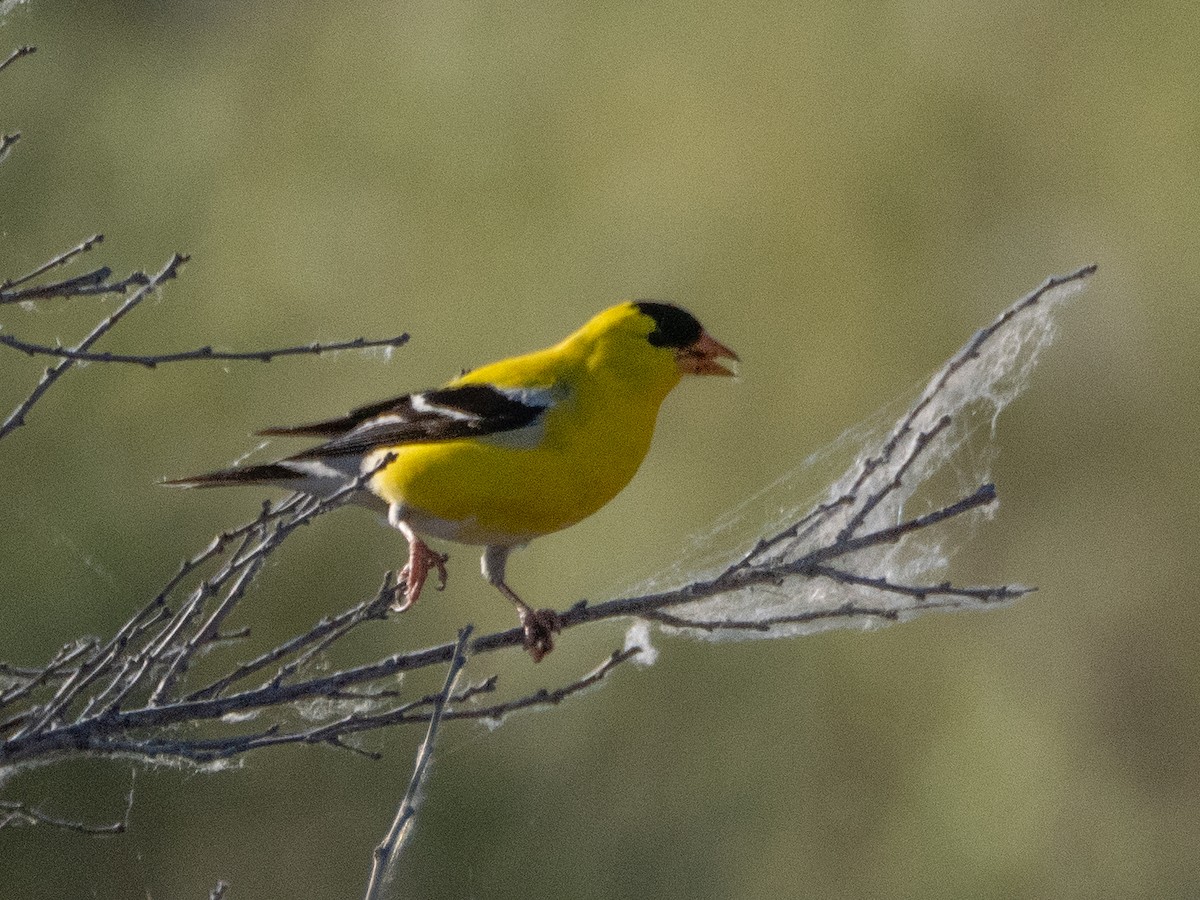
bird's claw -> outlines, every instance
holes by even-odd
[[[393,590],[393,598],[389,606],[390,611],[400,613],[406,611],[418,601],[431,568],[437,571],[438,575],[437,591],[445,590],[448,574],[446,566],[448,555],[436,552],[423,543],[418,541],[411,546],[409,561],[398,573],[396,586]]]
[[[531,655],[535,663],[539,662],[554,648],[553,634],[562,631],[562,622],[558,613],[551,609],[541,609],[537,610],[524,606],[517,609],[524,633],[524,647]]]
[[[430,551],[431,555],[431,561],[438,574],[438,583],[436,588],[439,592],[444,590],[447,584],[448,574],[446,564],[449,558],[449,554]]]
[[[402,613],[412,606],[415,601],[415,597],[410,600],[409,588],[410,566],[407,565],[396,573],[396,584],[392,591],[392,599],[388,607],[391,612]]]

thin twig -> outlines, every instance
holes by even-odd
[[[770,633],[783,626],[807,625],[823,621],[856,620],[876,619],[891,622],[898,622],[906,615],[937,610],[946,611],[968,608],[975,609],[979,606],[978,602],[969,602],[959,599],[951,598],[943,601],[925,601],[918,607],[905,607],[867,606],[846,602],[834,608],[787,613],[751,620],[726,619],[708,620],[695,619],[666,613],[660,610],[647,614],[647,618],[672,628],[689,629],[710,632],[751,632]]]
[[[922,601],[934,596],[945,596],[985,603],[999,603],[1017,599],[1033,592],[1036,588],[1007,585],[976,587],[958,587],[947,581],[932,585],[908,585],[895,582],[883,577],[866,576],[843,569],[824,565],[812,566],[812,574],[828,578],[838,583],[866,587],[886,593],[892,593]]]
[[[24,681],[15,685],[6,692],[0,695],[0,710],[31,694],[44,684],[56,678],[66,677],[65,673],[81,657],[95,650],[98,643],[95,639],[84,639],[62,647],[55,657],[46,666]]]
[[[6,280],[0,284],[0,291],[5,291],[28,282],[53,269],[64,265],[80,255],[88,252],[104,240],[104,234],[97,233],[84,240],[79,244],[47,261],[30,272],[17,278]]]
[[[552,690],[542,689],[518,698],[489,706],[447,711],[442,717],[446,720],[467,719],[497,721],[514,712],[540,706],[558,705],[568,698],[601,682],[616,668],[643,652],[643,648],[635,646],[614,651],[604,662],[583,676],[570,683]]]
[[[155,664],[169,660],[169,666],[150,698],[150,706],[160,703],[188,657],[200,646],[201,641],[178,638],[210,598],[217,595],[228,580],[235,579],[232,602],[239,600],[249,582],[267,556],[275,551],[289,535],[318,516],[340,505],[359,490],[379,471],[395,458],[387,453],[377,464],[337,491],[319,500],[305,495],[295,495],[276,507],[265,504],[258,520],[222,535],[230,540],[240,536],[241,542],[218,573],[202,582],[193,592],[186,603],[142,651],[133,676],[127,679],[110,704],[107,712],[111,715]],[[219,618],[224,618],[232,608],[232,603],[227,603]],[[286,510],[290,518],[282,518],[281,510]]]
[[[74,349],[80,351],[87,350],[131,311],[152,291],[164,282],[175,277],[180,266],[188,260],[187,255],[175,254],[158,274],[129,298],[115,311],[95,327]],[[0,426],[0,440],[18,428],[25,424],[25,416],[57,380],[74,364],[73,360],[63,359],[56,365],[46,370],[42,378],[32,391]]]
[[[243,567],[226,590],[224,598],[206,620],[187,641],[173,651],[171,662],[151,694],[149,701],[151,705],[161,704],[172,688],[192,657],[200,647],[210,642],[218,635],[221,624],[244,594],[262,564],[263,558],[259,557]]]
[[[275,685],[281,684],[307,665],[353,629],[370,619],[385,619],[395,593],[393,573],[389,571],[385,576],[383,584],[373,599],[354,608],[349,616],[339,616],[326,627],[319,623],[305,638],[304,642],[292,642],[289,653],[295,653],[295,658],[287,664],[280,667],[268,684]]]
[[[3,162],[8,156],[12,148],[21,138],[21,132],[13,132],[0,135],[0,162]]]
[[[25,45],[19,47],[14,51],[0,63],[0,71],[2,71],[10,65],[20,59],[35,53],[37,50],[36,46]]]
[[[256,658],[240,665],[227,674],[207,686],[188,695],[186,700],[197,700],[218,696],[233,684],[298,652],[317,642],[322,646],[327,646],[326,642],[341,637],[353,627],[369,619],[386,617],[387,607],[393,595],[392,572],[387,572],[382,586],[372,599],[365,601],[335,617],[323,619],[308,632],[286,641]],[[279,684],[299,665],[279,670],[271,684]]]
[[[245,566],[236,564],[237,557],[258,539],[266,540],[265,531],[259,535],[252,533],[245,535],[236,549],[218,572],[201,582],[191,593],[186,601],[155,636],[149,639],[142,655],[155,661],[167,657],[173,649],[181,647],[176,641],[186,641],[189,626],[200,613],[208,599],[219,594],[226,581],[239,575]]]
[[[845,540],[851,537],[865,521],[872,511],[878,507],[890,494],[902,485],[904,476],[916,460],[920,458],[931,441],[939,434],[948,428],[952,421],[951,415],[944,415],[928,430],[919,433],[913,442],[909,452],[897,467],[893,476],[882,488],[874,491],[859,508],[839,533],[838,540]]]
[[[92,678],[108,668],[131,641],[135,640],[147,629],[169,615],[166,605],[169,597],[189,575],[202,565],[223,552],[229,543],[250,533],[264,523],[295,508],[303,500],[303,495],[293,495],[274,506],[265,502],[260,516],[252,521],[217,535],[203,551],[181,564],[179,569],[153,599],[128,621],[104,649],[93,664]],[[133,688],[149,664],[148,660],[140,665],[140,671],[132,680],[126,677],[138,663],[137,656],[127,658],[109,685],[90,700],[81,715],[109,703],[115,708]]]
[[[131,618],[97,654],[69,677],[52,700],[37,713],[42,717],[33,730],[43,726],[74,702],[93,681],[112,673],[111,668],[125,651],[127,646],[149,626],[163,619],[168,598],[187,576],[200,566],[222,552],[229,543],[250,534],[263,523],[286,511],[291,511],[304,497],[295,494],[275,507],[265,504],[262,513],[257,519],[216,536],[206,549],[190,560],[186,561],[158,594]],[[107,702],[114,708],[128,695],[151,664],[151,659],[140,653],[125,659],[109,686],[90,698],[80,717]],[[133,669],[137,670],[132,678],[125,677]]]
[[[107,281],[113,275],[110,267],[104,266],[90,272],[46,284],[14,289],[0,290],[0,304],[28,303],[37,300],[86,296],[101,296],[109,294],[124,294],[131,286],[142,286],[149,282],[150,276],[139,270],[131,273],[123,279],[115,282]]]
[[[218,351],[209,346],[174,353],[139,355],[79,351],[74,349],[30,343],[10,335],[0,334],[0,344],[33,356],[41,355],[82,362],[135,364],[152,370],[161,364],[217,360],[269,362],[278,357],[301,355],[314,355],[347,350],[358,350],[383,347],[394,348],[404,346],[411,337],[406,333],[391,338],[371,339],[360,337],[341,342],[311,344],[251,351]]]
[[[0,829],[24,825],[43,825],[83,834],[113,834],[122,833],[125,829],[125,823],[119,822],[102,825],[91,825],[78,821],[63,819],[43,812],[20,802],[0,800]]]
[[[392,870],[411,834],[411,827],[416,815],[417,794],[424,782],[447,700],[451,695],[459,673],[467,662],[465,648],[473,627],[468,625],[460,629],[444,685],[431,714],[425,737],[420,747],[411,777],[393,823],[384,838],[374,851],[371,871],[364,900],[378,900],[386,880],[390,878]]]

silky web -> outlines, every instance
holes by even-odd
[[[980,490],[987,482],[996,451],[995,432],[998,415],[1027,387],[1041,352],[1052,342],[1063,303],[1082,289],[1095,268],[1091,267],[1051,280],[1004,311],[939,369],[915,400],[889,405],[738,506],[693,540],[671,567],[636,586],[635,596],[678,590],[717,577],[739,562],[746,572],[773,572],[837,544],[849,535],[869,534],[946,507]],[[971,525],[995,513],[996,502],[986,502],[939,524],[906,532],[899,540],[868,546],[837,557],[846,579],[791,573],[734,588],[700,600],[671,605],[667,611],[676,619],[706,623],[704,628],[672,628],[712,640],[791,636],[836,627],[870,627],[907,618],[930,609],[995,607],[996,601],[958,597],[951,605],[889,588],[918,586],[935,596],[959,542],[969,535]],[[649,647],[648,634],[643,626],[628,642]]]

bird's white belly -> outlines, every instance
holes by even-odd
[[[395,516],[410,524],[416,531],[424,535],[469,545],[477,545],[515,547],[528,543],[535,535],[503,533],[482,529],[474,518],[459,520],[449,520],[430,515],[407,505],[401,505]]]

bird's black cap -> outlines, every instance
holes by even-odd
[[[687,311],[672,304],[647,300],[641,300],[634,303],[638,310],[654,320],[656,327],[648,336],[649,344],[658,347],[685,348],[692,345],[702,336],[703,329],[699,321]]]

